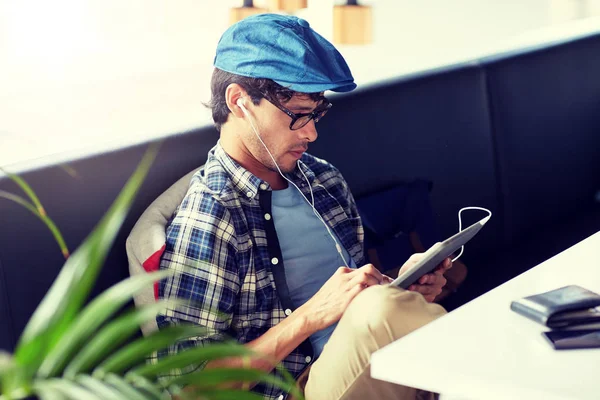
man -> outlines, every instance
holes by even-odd
[[[177,343],[169,351],[233,337],[250,348],[269,357],[273,361],[255,360],[251,366],[269,371],[280,361],[296,377],[308,400],[347,398],[414,398],[416,390],[370,379],[369,356],[375,350],[443,314],[440,305],[430,304],[446,283],[442,273],[452,265],[447,259],[435,272],[425,276],[407,291],[382,285],[391,281],[371,265],[363,265],[363,230],[353,197],[339,171],[328,163],[306,153],[309,144],[317,139],[315,125],[332,106],[324,96],[326,89],[345,93],[356,87],[349,69],[339,52],[327,41],[311,29],[306,21],[294,17],[266,14],[245,19],[227,30],[217,46],[210,104],[216,128],[220,131],[220,140],[210,152],[203,171],[193,177],[188,191],[167,229],[167,245],[161,261],[161,269],[192,269],[160,284],[159,297],[192,299],[193,305],[170,310],[156,319],[160,327],[185,321],[208,327],[207,337]],[[272,385],[258,384],[253,389],[267,398],[283,398],[286,394]],[[243,365],[239,358],[208,363],[206,368]]]

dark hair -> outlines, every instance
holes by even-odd
[[[284,87],[269,79],[261,78],[252,78],[234,74],[215,68],[211,80],[211,100],[205,105],[211,109],[215,128],[220,132],[222,124],[226,122],[230,111],[227,105],[225,96],[228,85],[235,83],[240,85],[248,94],[255,105],[259,103],[261,99],[267,96],[284,104],[290,100],[297,92]],[[318,101],[322,98],[322,93],[307,93],[311,100]]]

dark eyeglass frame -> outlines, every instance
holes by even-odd
[[[322,97],[322,101],[312,112],[308,113],[294,113],[279,103],[279,102],[267,95],[264,95],[264,98],[280,110],[287,114],[291,119],[289,127],[290,130],[296,130],[300,129],[308,124],[312,119],[316,123],[323,117],[332,106],[332,103],[328,101],[325,97]],[[294,127],[294,125],[299,119],[308,117],[301,125]]]

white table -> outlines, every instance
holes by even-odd
[[[558,288],[570,284],[576,284],[600,293],[600,231],[580,243],[433,322],[374,353],[371,360],[371,373],[374,378],[428,390],[463,399],[542,399],[546,400],[585,399],[600,399],[600,349],[554,351],[541,335],[546,328],[510,310],[510,302],[518,298]]]

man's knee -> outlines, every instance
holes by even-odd
[[[436,304],[428,303],[421,294],[393,287],[381,285],[383,286],[373,286],[365,290],[357,296],[349,306],[343,317],[350,319],[354,328],[358,334],[363,333],[369,335],[380,332],[391,340],[397,339],[428,323],[446,313],[442,307]]]

